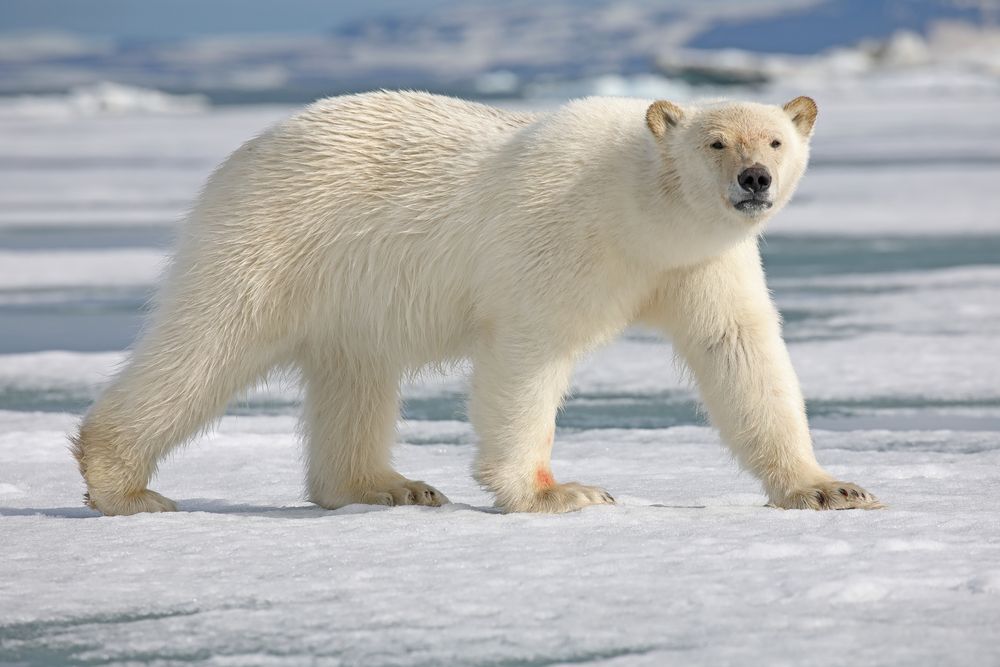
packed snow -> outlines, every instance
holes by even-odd
[[[99,115],[124,115],[140,113],[167,114],[179,114],[203,111],[209,106],[207,97],[195,94],[181,95],[170,94],[157,90],[103,81],[88,85],[75,86],[64,94],[36,95],[23,95],[5,99],[0,104],[0,115],[16,117],[20,116],[35,117],[48,115],[56,118]]]
[[[561,516],[501,515],[469,476],[476,440],[462,409],[466,368],[420,378],[405,387],[397,462],[402,473],[434,484],[454,501],[444,508],[354,506],[326,512],[303,501],[295,377],[282,375],[236,399],[218,427],[164,462],[154,488],[179,502],[177,514],[105,518],[81,505],[82,484],[65,439],[100,388],[126,358],[177,227],[202,181],[227,152],[291,110],[273,107],[216,108],[166,113],[0,115],[0,493],[0,664],[441,665],[994,664],[1000,654],[1000,300],[1000,97],[980,91],[948,97],[833,88],[815,93],[821,110],[812,166],[793,204],[773,223],[763,247],[771,284],[809,404],[819,460],[834,474],[873,490],[889,507],[881,512],[819,512],[771,510],[754,479],[740,472],[701,415],[682,368],[656,333],[637,329],[582,362],[559,424],[552,468],[557,478],[605,485],[620,502]]]
[[[65,449],[64,433],[76,421],[71,415],[0,414],[3,469],[0,597],[3,601],[0,660],[38,664],[136,664],[394,664],[577,664],[625,665],[702,664],[990,664],[1000,645],[1000,550],[995,502],[1000,455],[994,434],[908,431],[816,432],[819,457],[837,474],[876,488],[890,506],[887,511],[825,513],[769,510],[752,479],[738,473],[708,428],[691,426],[660,430],[598,429],[561,433],[552,467],[559,477],[606,484],[620,503],[561,516],[499,515],[468,476],[473,451],[469,426],[455,422],[405,424],[400,428],[399,469],[445,489],[454,503],[441,509],[351,506],[331,513],[303,503],[293,418],[228,417],[218,431],[165,465],[158,488],[180,502],[180,514],[100,518],[79,505],[80,482]]]

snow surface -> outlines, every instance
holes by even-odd
[[[210,170],[226,153],[289,111],[277,108],[229,108],[184,113],[0,115],[0,477],[0,664],[441,665],[996,664],[1000,658],[1000,298],[1000,97],[980,92],[952,98],[834,88],[816,94],[822,107],[812,166],[793,204],[774,222],[764,245],[765,263],[809,404],[819,460],[833,473],[876,492],[890,506],[886,511],[823,513],[769,510],[756,482],[737,468],[704,420],[667,342],[639,329],[581,362],[559,424],[552,468],[558,478],[605,485],[620,503],[562,516],[499,515],[469,475],[476,440],[463,415],[464,369],[408,384],[396,462],[403,473],[440,487],[455,503],[442,509],[350,507],[330,513],[303,502],[295,377],[278,377],[235,401],[218,428],[166,461],[153,487],[179,502],[180,514],[105,518],[81,506],[82,483],[66,448],[66,434],[127,354],[178,222]]]
[[[301,478],[291,417],[227,417],[219,431],[167,464],[158,489],[179,501],[182,513],[102,519],[79,505],[80,485],[63,438],[74,417],[7,413],[0,416],[2,557],[0,659],[38,664],[118,664],[147,660],[217,664],[547,664],[645,665],[757,663],[766,655],[768,664],[987,664],[1000,655],[1000,549],[995,502],[1000,454],[994,433],[911,432],[816,433],[819,455],[835,474],[875,487],[891,507],[883,512],[814,513],[767,509],[752,479],[738,474],[709,429],[694,426],[660,430],[592,430],[561,434],[552,467],[559,477],[606,484],[621,503],[563,516],[498,515],[468,476],[473,451],[469,426],[452,422],[402,425],[399,470],[444,488],[455,503],[442,509],[350,507],[330,513],[301,502]]]
[[[174,95],[157,90],[123,85],[105,81],[88,85],[72,87],[66,94],[48,95],[26,95],[0,100],[0,115],[37,117],[43,115],[58,117],[67,117],[105,114],[122,115],[141,113],[166,114],[179,114],[203,111],[209,106],[207,98],[200,95]]]

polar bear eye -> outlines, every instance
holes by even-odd
[[[776,139],[771,142],[771,147],[776,149],[780,147],[781,145],[781,141]]]
[[[721,150],[725,147],[724,144],[720,141],[716,141],[710,145],[710,147],[717,150]]]

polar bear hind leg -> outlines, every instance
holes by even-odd
[[[307,488],[309,500],[322,507],[332,509],[355,503],[367,504],[439,506],[449,502],[444,494],[424,482],[409,480],[395,471],[391,464],[391,453],[399,410],[400,369],[384,360],[361,360],[336,351],[336,343],[317,345],[301,363],[306,389],[304,423],[307,463]]]
[[[182,305],[184,297],[165,307],[124,369],[87,414],[77,434],[71,440],[71,446],[87,485],[85,504],[107,515],[126,515],[144,512],[174,511],[174,502],[147,488],[160,460],[216,420],[232,396],[260,378],[274,362],[274,350],[258,341],[253,328],[217,312],[209,316]]]

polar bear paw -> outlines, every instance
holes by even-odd
[[[154,491],[146,489],[141,491],[124,494],[111,494],[89,491],[84,497],[85,504],[107,516],[128,515],[151,512],[170,512],[177,511],[177,506],[173,501]]]
[[[608,491],[600,487],[585,485],[574,482],[567,483],[553,483],[537,490],[527,497],[507,503],[501,503],[502,507],[508,512],[561,513],[576,511],[590,505],[615,504],[615,500]]]
[[[862,509],[866,510],[883,509],[884,505],[872,494],[855,484],[837,481],[829,481],[820,483],[794,491],[780,501],[772,503],[776,506],[785,509],[842,510],[851,509]]]
[[[359,504],[393,506],[417,505],[438,507],[451,502],[445,495],[433,487],[421,481],[413,481],[402,477],[370,488],[343,493],[337,493],[328,498],[313,494],[309,500],[326,509],[335,509],[352,504]]]

